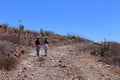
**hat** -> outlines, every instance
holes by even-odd
[[[47,35],[46,37],[45,35],[45,39],[48,39]]]

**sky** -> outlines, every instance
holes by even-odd
[[[34,31],[40,31],[41,27],[42,28],[45,30],[53,31],[53,32],[58,34],[65,35],[71,34],[80,36],[87,39],[97,42],[102,41],[105,39],[108,41],[115,41],[120,42],[120,0],[0,0],[1,5],[0,10],[0,24],[4,24],[4,23],[8,24],[13,27],[18,27],[20,23],[19,21],[22,20],[22,23],[26,29]]]

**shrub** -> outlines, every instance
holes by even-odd
[[[40,35],[44,36],[45,31],[44,31],[42,27],[40,30]]]
[[[116,42],[107,42],[102,45],[104,46],[101,46],[101,52],[103,55],[104,56],[105,55],[109,57],[116,56],[120,56],[120,44]]]
[[[8,24],[2,24],[2,28],[7,29],[8,28]]]
[[[46,30],[45,31],[45,36],[49,36],[49,35],[54,33],[54,32]]]
[[[11,28],[15,34],[18,34],[19,30],[20,29],[15,28]]]
[[[120,56],[116,56],[112,58],[112,61],[114,61],[114,64],[119,64],[120,67]]]
[[[49,31],[46,30],[45,32],[45,36],[49,36],[50,35]]]
[[[49,35],[54,33],[54,32],[46,30],[45,30],[41,28],[40,31],[40,35],[45,36],[49,36]]]
[[[10,42],[4,41],[0,41],[0,69],[10,70],[16,66],[17,62],[17,60],[16,59],[12,57],[8,57],[8,54],[11,54],[11,52],[14,47],[12,43]]]
[[[93,49],[92,48],[91,55],[96,55],[96,56],[101,58],[103,62],[107,63],[108,64],[113,66],[117,66],[120,67],[120,43],[114,42],[104,42],[100,44],[99,43],[98,47],[97,47]],[[94,43],[94,45],[95,45],[95,44]]]
[[[14,58],[12,57],[0,57],[0,69],[3,69],[8,71],[16,67],[18,61]]]
[[[22,38],[21,37],[18,44],[20,45],[27,46],[31,45],[31,44],[30,40]]]
[[[10,42],[14,44],[25,45],[29,45],[29,42],[27,38],[27,40],[23,37],[18,37],[18,35],[16,34],[8,34],[6,35],[2,35],[0,36],[0,40]]]
[[[114,66],[118,66],[120,69],[120,56],[114,56],[110,58],[104,58],[104,60],[103,61],[108,64]]]
[[[35,31],[32,31],[33,36],[35,37],[39,35],[39,33]]]
[[[77,36],[73,34],[69,34],[65,36],[69,39],[75,39]]]
[[[72,34],[68,34],[68,35],[65,36],[73,42],[71,43],[75,43],[84,42],[93,42],[89,40],[81,37],[77,35]]]
[[[109,42],[110,44],[110,51],[112,56],[120,56],[120,43],[114,42]]]
[[[0,41],[0,55],[4,56],[10,54],[12,50],[14,47],[12,43],[4,41]]]
[[[14,44],[20,43],[19,42],[20,40],[16,34],[9,34],[5,35],[1,35],[0,37],[0,40],[12,42]]]
[[[24,29],[24,25],[22,24],[19,25],[19,30],[23,31]]]
[[[90,49],[92,49],[91,54],[92,56],[92,54],[95,55],[97,54],[98,55],[102,57],[109,57],[110,55],[110,45],[108,44],[103,43],[105,44],[99,44],[95,43],[90,47],[94,47]]]

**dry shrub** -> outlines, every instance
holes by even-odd
[[[50,36],[48,35],[55,33],[53,31],[43,30],[45,29],[41,28],[39,33],[40,33],[41,36]]]
[[[108,64],[113,66],[117,66],[120,67],[120,43],[114,42],[104,42],[101,44],[97,45],[98,44],[93,44],[91,47],[96,45],[96,47],[93,48],[95,49],[92,49],[90,54],[98,57],[102,59],[102,61]]]
[[[88,47],[91,47],[87,49],[91,49],[91,53],[90,54],[95,56],[96,55],[103,57],[110,57],[111,55],[110,51],[110,47],[109,44],[101,44],[95,43],[90,46]]]
[[[0,57],[0,69],[7,70],[8,71],[15,68],[17,64],[18,61],[16,61],[18,60],[12,57]]]
[[[110,42],[110,51],[112,56],[120,56],[120,43],[114,42]]]
[[[116,56],[111,59],[114,63],[116,65],[120,66],[120,56]]]
[[[12,43],[10,42],[4,41],[0,41],[0,69],[10,70],[16,66],[17,62],[17,60],[16,59],[12,57],[8,57],[8,55],[12,53],[13,52],[11,52],[14,47]]]
[[[0,41],[0,55],[3,56],[10,54],[12,50],[14,47],[12,43],[4,41]]]
[[[72,41],[72,43],[85,42],[93,42],[89,40],[84,38],[77,35],[72,34],[69,34],[65,36]]]
[[[20,45],[27,46],[31,45],[30,39],[29,41],[27,38],[27,40],[23,38],[20,38],[19,43]]]
[[[41,34],[37,33],[39,32],[34,31],[30,32],[29,30],[29,33],[33,33],[31,34],[35,37]]]
[[[26,46],[30,45],[30,43],[29,39],[25,39],[25,38],[21,36],[22,37],[18,37],[18,35],[16,34],[8,34],[6,35],[2,35],[0,36],[0,40],[10,42],[14,44],[18,44],[21,45]]]
[[[103,61],[106,63],[110,65],[116,66],[120,67],[120,56],[113,56],[112,58],[108,58],[107,60],[107,58]]]
[[[0,36],[0,40],[12,42],[13,44],[17,44],[20,40],[16,34],[5,34],[7,35],[2,35]]]
[[[20,29],[15,28],[11,28],[15,34],[18,34],[19,30]]]
[[[69,34],[65,36],[69,39],[75,39],[77,36],[73,34]]]
[[[3,24],[1,25],[3,29],[7,29],[8,28],[8,24],[4,23],[6,24]]]

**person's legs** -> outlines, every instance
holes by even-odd
[[[45,56],[47,56],[48,44],[45,44],[44,47],[45,52]]]
[[[39,54],[40,48],[38,47],[36,48],[37,56],[39,56]]]
[[[47,56],[47,49],[45,49],[45,56]]]

